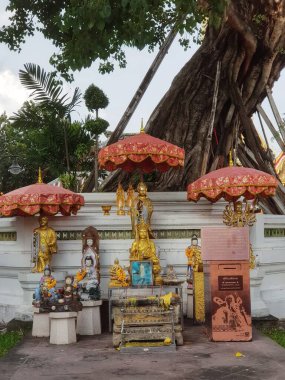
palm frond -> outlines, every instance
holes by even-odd
[[[28,63],[24,65],[25,70],[19,70],[19,77],[22,85],[28,89],[33,91],[30,96],[34,98],[34,100],[43,103],[47,103],[52,105],[58,111],[59,115],[63,118],[70,114],[73,110],[80,102],[81,93],[78,87],[74,91],[71,101],[69,101],[68,94],[62,94],[63,90],[62,86],[58,82],[53,73],[48,73],[38,65],[32,63]]]

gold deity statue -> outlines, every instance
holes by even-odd
[[[109,287],[124,287],[129,285],[129,279],[128,279],[124,270],[119,263],[119,260],[116,258],[113,265],[109,271],[110,277]]]
[[[251,226],[255,223],[256,219],[254,208],[250,206],[248,202],[245,203],[245,206],[243,210],[243,205],[241,201],[237,201],[233,203],[233,208],[231,204],[227,205],[223,213],[223,221],[227,226],[238,227]],[[250,269],[254,269],[256,266],[256,259],[250,244]]]
[[[163,282],[162,278],[160,274],[161,270],[159,259],[156,254],[156,248],[154,243],[149,237],[149,226],[142,218],[141,223],[137,224],[136,233],[136,238],[132,245],[130,249],[130,261],[136,261],[147,260],[152,262],[152,266],[154,281],[154,285],[159,285]]]
[[[35,264],[31,272],[43,272],[45,267],[51,264],[51,259],[53,254],[57,253],[57,238],[56,233],[53,228],[48,226],[48,218],[45,216],[39,216],[39,222],[40,226],[34,229],[33,234],[33,243],[32,262]]]
[[[225,225],[236,227],[242,227],[246,225],[251,226],[255,223],[256,219],[253,208],[250,207],[249,203],[245,203],[245,207],[243,210],[243,205],[241,201],[237,201],[233,203],[233,207],[230,202],[226,207],[223,213],[223,221]]]
[[[126,202],[128,209],[128,215],[131,215],[131,210],[134,202],[135,196],[135,191],[131,183],[130,182],[127,191],[127,197]]]
[[[124,211],[125,205],[125,195],[124,190],[120,182],[118,185],[118,187],[116,193],[116,197],[117,211],[117,215],[125,215],[125,209]]]
[[[151,225],[151,217],[153,212],[153,208],[151,200],[147,197],[147,185],[143,182],[139,182],[137,189],[138,194],[135,198],[132,205],[131,210],[132,233],[135,238],[136,234],[137,225],[142,221],[147,224],[149,238],[153,238],[150,225]]]
[[[194,320],[199,323],[205,322],[205,310],[204,287],[204,282],[203,263],[201,253],[201,248],[198,244],[198,238],[194,234],[191,240],[191,245],[186,248],[185,254],[188,259],[188,271],[187,280],[188,284],[193,285],[194,307]]]

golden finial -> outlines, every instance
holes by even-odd
[[[42,178],[42,171],[40,167],[39,166],[38,177],[38,182],[36,183],[43,183]]]
[[[234,166],[234,163],[232,159],[232,150],[230,150],[229,153],[229,166],[232,167]]]
[[[143,118],[141,118],[141,122],[140,133],[145,133],[144,128],[143,122]]]

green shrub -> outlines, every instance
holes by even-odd
[[[0,335],[0,357],[5,355],[8,351],[9,350],[13,347],[20,341],[22,340],[24,334],[22,330],[18,330],[20,331],[11,331]]]

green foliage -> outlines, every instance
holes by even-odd
[[[278,328],[265,328],[261,330],[263,331],[262,332],[280,345],[285,348],[285,331],[283,328],[282,330]]]
[[[109,125],[108,121],[105,120],[101,118],[98,118],[94,119],[88,118],[85,123],[85,127],[87,131],[91,133],[91,135],[99,136],[101,134],[105,132]]]
[[[53,108],[59,118],[69,117],[71,113],[78,104],[79,106],[81,94],[79,88],[77,87],[74,92],[71,100],[68,99],[68,94],[63,94],[62,82],[57,80],[54,73],[48,73],[38,65],[30,63],[24,65],[25,70],[19,70],[19,77],[22,85],[28,89],[33,91],[30,96],[34,98],[34,100],[50,108]]]
[[[0,190],[6,192],[16,188],[36,182],[38,167],[41,166],[44,173],[44,181],[48,182],[58,177],[67,170],[65,158],[63,152],[65,151],[64,132],[62,125],[62,119],[59,119],[52,109],[44,105],[31,102],[26,102],[18,113],[23,117],[18,117],[11,122],[3,115],[4,120],[1,124],[0,135],[1,152],[0,153]],[[90,171],[92,164],[88,157],[88,153],[92,144],[89,135],[81,122],[74,122],[72,123],[67,123],[66,128],[69,151],[71,172],[78,171]],[[24,172],[14,176],[9,173],[8,169],[12,162],[13,156],[18,156],[18,163],[25,168]]]
[[[95,61],[99,61],[101,72],[108,72],[113,70],[115,61],[122,67],[126,66],[125,47],[134,47],[141,50],[146,47],[151,51],[162,43],[169,32],[175,26],[181,35],[185,33],[191,34],[196,32],[198,24],[207,16],[217,24],[223,14],[226,0],[210,0],[202,2],[205,6],[201,7],[197,1],[193,0],[89,0],[82,1],[70,0],[59,0],[55,1],[47,0],[10,0],[7,10],[11,12],[10,23],[0,29],[0,41],[8,45],[11,50],[20,50],[27,37],[34,35],[35,31],[41,32],[45,37],[53,42],[59,52],[53,54],[50,61],[65,78],[72,79],[70,71],[88,67]]]
[[[0,334],[0,357],[3,356],[13,347],[20,341],[22,340],[24,334],[21,330],[19,331],[13,331],[2,334]]]
[[[87,89],[85,92],[84,97],[85,102],[86,106],[89,111],[93,112],[94,110],[98,112],[99,109],[103,109],[107,107],[109,103],[109,99],[101,89],[93,84],[91,84]]]

